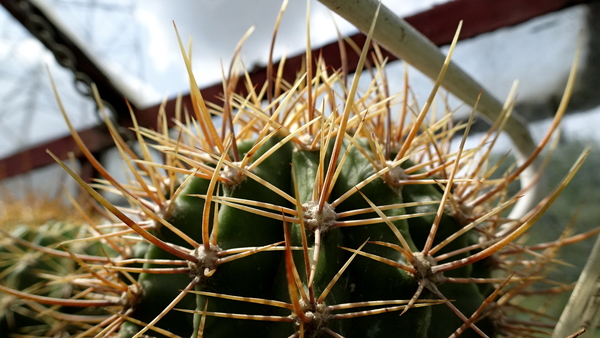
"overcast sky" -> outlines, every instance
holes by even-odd
[[[242,57],[247,67],[266,63],[272,31],[282,0],[193,0],[93,1],[97,8],[73,5],[67,8],[68,3],[56,0],[44,0],[73,32],[112,73],[115,79],[120,79],[140,100],[142,106],[157,104],[165,97],[189,92],[187,77],[172,22],[176,23],[185,45],[191,35],[193,40],[194,72],[200,86],[217,83],[221,77],[221,61],[227,66],[237,42],[252,25],[255,29],[243,48]],[[540,17],[515,27],[508,27],[459,43],[453,59],[500,99],[504,100],[514,80],[520,80],[519,98],[544,100],[551,96],[560,96],[572,61],[579,32],[583,28],[585,10],[580,5],[560,12]],[[67,130],[56,108],[52,94],[41,95],[43,88],[50,94],[45,65],[49,63],[67,103],[78,102],[75,107],[68,109],[78,129],[98,122],[89,108],[83,109],[72,88],[71,75],[56,67],[51,54],[20,27],[11,28],[4,24],[0,34],[0,69],[0,93],[6,111],[0,110],[5,126],[0,123],[0,155],[6,155],[21,147],[66,134]],[[291,0],[282,21],[275,51],[276,59],[283,53],[294,55],[304,50],[306,41],[306,0]],[[334,20],[343,34],[352,34],[356,30],[316,1],[310,1],[311,42],[314,47],[337,40]],[[402,17],[424,10],[444,0],[383,0],[384,4]],[[432,82],[411,70],[411,85],[420,97],[426,97]],[[388,66],[390,78],[398,91],[403,68],[401,62]],[[24,108],[40,110],[34,116],[11,113]],[[133,4],[131,10],[111,9],[110,3],[115,7],[125,3]],[[5,138],[13,130],[28,130],[12,137]],[[27,90],[14,79],[25,81]]]
[[[169,92],[173,94],[186,89],[187,79],[172,23],[174,20],[185,44],[192,36],[194,58],[193,67],[200,85],[209,85],[221,80],[221,60],[227,65],[239,40],[250,27],[254,27],[253,33],[246,42],[242,53],[244,61],[249,68],[256,64],[266,64],[272,33],[276,18],[281,6],[281,0],[268,0],[238,1],[224,0],[178,1],[175,7],[172,2],[157,0],[145,0],[143,6],[138,6],[134,16],[145,28],[142,38],[149,58],[148,82],[153,83],[154,89],[163,94]],[[277,59],[281,54],[295,55],[306,49],[306,18],[307,2],[300,0],[291,0],[288,5],[280,26],[275,53]],[[316,47],[337,40],[335,23],[343,34],[349,34],[357,32],[350,24],[330,12],[326,7],[316,1],[312,0],[310,4],[311,43]],[[404,0],[402,1],[383,1],[393,10],[401,15],[406,15],[421,11],[445,0]]]
[[[247,67],[266,62],[274,23],[281,4],[280,0],[235,1],[227,0],[177,1],[177,6],[161,0],[145,0],[142,6],[137,6],[134,16],[143,27],[141,37],[144,53],[147,57],[145,79],[150,86],[144,86],[137,92],[145,97],[145,102],[156,102],[156,98],[188,91],[187,77],[177,43],[172,22],[176,23],[185,44],[191,35],[193,41],[194,71],[200,86],[213,84],[221,80],[221,61],[227,66],[235,47],[239,40],[250,27],[254,26],[255,30],[245,44],[242,53],[243,59]],[[584,9],[580,7],[537,18],[517,27],[508,27],[483,36],[460,43],[453,59],[482,84],[503,100],[509,91],[513,81],[520,80],[519,94],[521,98],[544,100],[549,95],[561,91],[575,52],[577,37],[583,26]],[[305,50],[306,32],[306,1],[291,0],[281,24],[275,51],[276,58],[284,53],[295,55]],[[357,32],[352,26],[329,11],[325,6],[314,0],[310,2],[311,16],[311,43],[316,47],[337,40],[334,22],[344,35]],[[382,2],[402,17],[424,10],[444,0],[397,0]],[[421,80],[417,74],[414,83],[428,84],[430,80]],[[426,85],[423,92],[429,91]]]

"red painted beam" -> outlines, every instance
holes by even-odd
[[[0,179],[11,177],[39,168],[55,163],[53,159],[47,154],[46,149],[50,150],[58,157],[63,160],[69,158],[69,153],[73,152],[73,157],[78,158],[82,157],[82,152],[77,145],[71,135],[69,135],[51,141],[5,158],[0,161]],[[105,126],[98,126],[78,132],[83,141],[92,152],[98,151],[112,147],[114,143]]]
[[[439,46],[450,44],[459,21],[463,19],[463,25],[459,39],[469,38],[504,27],[513,26],[539,16],[563,9],[574,5],[591,2],[590,0],[456,0],[436,6],[428,10],[404,19]]]
[[[469,38],[504,27],[518,24],[539,16],[577,4],[591,2],[591,0],[455,0],[432,8],[428,10],[408,17],[404,19],[439,46],[450,43],[459,21],[463,20],[463,28],[461,32],[461,39]],[[64,159],[69,151],[79,154],[69,135],[65,137],[30,149],[4,159],[0,160],[0,179],[16,175],[52,163],[52,159],[44,153],[46,148],[50,149]],[[340,69],[342,65],[338,41],[313,50],[313,56],[322,55],[327,65],[334,69]],[[111,145],[108,135],[101,132],[96,128],[81,131],[82,135],[94,135],[97,140],[90,140],[88,146],[92,152],[104,150]],[[149,128],[156,126],[159,108],[159,104],[152,107],[135,110],[139,125]],[[305,55],[301,54],[287,59],[285,65],[283,77],[290,82],[294,80],[297,72],[301,67]],[[221,105],[222,84],[217,84],[201,89],[204,100]],[[359,57],[347,45],[348,72],[354,71]],[[265,83],[267,76],[265,67],[254,71],[251,75],[253,83]],[[166,111],[169,118],[174,116],[175,99],[167,101]],[[357,34],[350,37],[359,47],[364,44],[365,38],[364,34]],[[182,98],[182,103],[191,110],[191,97],[187,95]],[[246,91],[241,84],[236,90],[243,95]],[[121,121],[122,125],[127,127],[131,126],[131,121]],[[396,59],[393,55],[385,53],[390,60]]]

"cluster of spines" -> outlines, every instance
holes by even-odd
[[[117,334],[138,337],[149,332],[168,337],[196,335],[225,336],[241,332],[262,336],[385,336],[389,330],[416,327],[411,336],[458,336],[471,326],[471,334],[486,335],[478,326],[488,320],[490,332],[502,333],[517,328],[512,322],[497,318],[498,306],[505,306],[531,284],[542,280],[544,262],[536,253],[533,268],[491,277],[493,268],[507,269],[515,262],[506,257],[534,251],[511,243],[529,227],[570,179],[574,169],[556,191],[520,220],[506,220],[500,215],[518,199],[507,195],[506,186],[519,177],[520,167],[500,180],[489,179],[496,167],[486,170],[485,164],[491,145],[450,153],[450,139],[470,124],[453,126],[448,115],[426,127],[423,123],[434,95],[421,110],[409,105],[405,93],[399,125],[391,122],[393,99],[385,94],[384,60],[375,58],[377,73],[361,97],[356,99],[357,80],[347,89],[342,80],[346,74],[328,71],[320,62],[294,83],[268,82],[266,88],[273,86],[285,92],[264,106],[265,91],[249,83],[250,95],[242,97],[230,94],[232,79],[226,81],[225,105],[220,111],[208,109],[194,83],[189,58],[183,52],[191,82],[194,119],[187,116],[178,122],[179,138],[170,139],[163,119],[161,133],[134,127],[143,154],[140,159],[115,132],[115,141],[135,179],[132,185],[117,182],[96,162],[72,129],[81,148],[107,181],[95,187],[124,195],[133,208],[116,208],[70,171],[81,184],[122,223],[113,223],[109,230],[95,232],[84,241],[98,241],[112,248],[94,256],[69,253],[88,275],[66,275],[66,282],[100,285],[82,297],[106,299],[102,306],[117,308],[100,323],[78,331],[80,336]],[[85,300],[62,300],[56,297],[32,296],[3,287],[4,291],[35,302],[63,306],[86,306]],[[147,140],[153,140],[166,159],[164,164],[154,162]],[[492,146],[502,126],[503,118],[485,138]],[[221,134],[211,121],[211,112],[224,117]],[[559,247],[576,239],[556,241],[546,249],[554,254]],[[65,258],[64,251],[46,248],[44,252]],[[408,123],[408,111],[421,112]],[[497,287],[511,283],[517,285],[507,290]],[[363,63],[367,61],[366,47],[360,56]],[[392,281],[400,286],[390,291]]]

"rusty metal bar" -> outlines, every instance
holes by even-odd
[[[0,161],[0,179],[14,176],[54,163],[51,157],[47,154],[46,149],[50,150],[57,156],[63,160],[67,159],[70,152],[72,152],[75,158],[79,158],[83,155],[71,135],[69,135],[51,141],[42,145],[34,147],[22,152],[17,153]],[[80,136],[87,146],[94,152],[103,149],[107,149],[114,145],[113,140],[107,132],[105,126],[100,126],[87,129],[79,132]]]
[[[445,45],[450,42],[459,21],[464,21],[460,39],[465,39],[503,27],[515,25],[545,14],[578,4],[590,2],[590,0],[478,0],[455,0],[432,8],[428,10],[408,17],[404,19],[437,45]],[[64,137],[32,148],[0,160],[0,179],[17,175],[53,163],[52,159],[44,153],[48,149],[65,157],[70,150],[78,154],[78,150],[68,135]],[[339,69],[342,65],[338,41],[312,50],[313,56],[321,55],[327,65],[334,69]],[[84,135],[93,135],[94,141],[87,145],[93,153],[112,146],[107,133],[100,132],[101,126],[79,132]],[[139,125],[149,128],[156,126],[158,117],[159,105],[142,109],[134,109]],[[288,81],[293,81],[297,71],[301,69],[305,53],[286,59],[283,77]],[[222,84],[217,84],[201,89],[204,100],[221,105]],[[264,83],[267,77],[265,68],[258,68],[251,73],[252,83]],[[348,53],[347,60],[350,73],[354,71],[359,57],[354,53]],[[171,99],[166,104],[165,110],[169,118],[174,116],[175,99]],[[364,44],[365,38],[364,34],[357,34],[350,37],[359,47]],[[118,93],[116,97],[112,96],[102,98],[112,103],[124,102],[123,95]],[[191,109],[191,100],[189,94],[182,97],[182,104]],[[126,127],[131,126],[131,121],[125,118],[121,118],[120,124]],[[240,83],[236,91],[243,95],[246,91]],[[392,54],[384,53],[390,61],[396,59]],[[0,0],[0,4],[4,5],[8,0]],[[101,74],[109,84],[108,78]]]

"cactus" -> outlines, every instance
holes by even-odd
[[[506,190],[526,166],[520,166],[491,179],[497,167],[486,162],[510,108],[475,149],[463,149],[472,120],[453,126],[450,114],[426,124],[425,120],[441,77],[423,109],[409,102],[407,88],[401,101],[386,94],[385,60],[377,57],[371,60],[374,72],[370,85],[359,92],[358,80],[368,56],[368,38],[354,81],[347,87],[343,71],[332,71],[319,61],[291,84],[277,79],[264,84],[279,97],[267,96],[262,84],[247,83],[250,94],[242,98],[231,91],[236,79],[226,79],[223,108],[208,107],[198,90],[183,45],[182,52],[190,78],[193,110],[177,121],[178,137],[170,138],[164,119],[158,132],[134,126],[142,156],[135,154],[107,118],[116,145],[135,180],[125,183],[116,181],[92,155],[70,125],[74,138],[90,162],[105,177],[105,183],[92,187],[56,159],[110,214],[104,225],[68,238],[86,244],[82,252],[48,247],[42,252],[78,263],[80,271],[68,271],[56,282],[45,277],[48,285],[58,282],[74,287],[68,296],[59,296],[4,282],[0,290],[34,304],[53,305],[53,310],[33,306],[31,310],[50,313],[62,321],[65,333],[81,337],[315,337],[420,337],[532,335],[537,333],[517,324],[526,316],[534,318],[539,314],[518,307],[519,296],[539,284],[550,261],[535,253],[521,269],[514,267],[528,249],[515,240],[532,226],[570,180],[586,155],[581,157],[557,188],[522,219],[505,219],[504,214],[519,198]],[[113,206],[93,188],[119,193],[129,201],[128,208]],[[546,253],[551,258],[564,242],[555,242]],[[451,139],[463,133],[460,147],[451,148]],[[156,163],[151,151],[162,152],[165,163]],[[74,319],[74,307],[92,309]],[[223,116],[220,132],[210,114]],[[504,312],[520,312],[520,317],[508,320]],[[532,158],[546,145],[546,137]],[[391,119],[399,107],[399,120]],[[565,106],[555,116],[559,122]],[[18,242],[18,233],[9,237]]]

